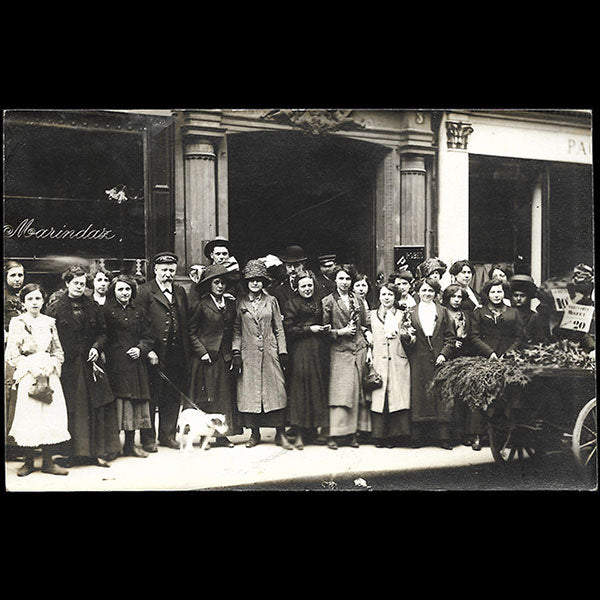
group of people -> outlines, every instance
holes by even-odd
[[[378,278],[376,287],[350,264],[338,264],[334,254],[318,256],[318,268],[310,269],[305,251],[299,246],[290,246],[280,255],[248,260],[242,269],[232,254],[230,241],[219,236],[205,245],[204,253],[210,264],[191,267],[189,291],[174,281],[179,257],[167,251],[153,257],[154,278],[140,285],[126,274],[114,275],[99,267],[87,272],[80,264],[69,267],[62,275],[64,287],[49,298],[38,283],[27,283],[24,267],[14,260],[5,263],[5,321],[7,438],[25,459],[17,474],[23,476],[34,471],[35,448],[42,448],[42,472],[63,475],[75,464],[106,466],[119,455],[145,458],[160,446],[177,449],[177,417],[182,406],[225,415],[229,431],[215,438],[214,446],[234,447],[231,437],[249,429],[248,449],[264,441],[261,428],[276,428],[275,443],[288,450],[320,443],[335,451],[341,444],[357,448],[365,442],[381,447],[437,445],[449,449],[462,442],[479,451],[487,428],[483,416],[458,405],[452,409],[427,393],[438,366],[458,356],[475,355],[496,359],[527,341],[552,341],[561,330],[550,308],[533,311],[530,306],[533,297],[543,298],[531,276],[514,274],[506,267],[494,265],[480,295],[471,286],[475,268],[467,260],[457,261],[448,268],[453,282],[442,290],[440,282],[448,267],[435,256],[419,265],[414,274],[406,268]],[[572,278],[587,299],[593,287],[593,268],[578,264]],[[594,352],[593,336],[586,336],[587,351]]]

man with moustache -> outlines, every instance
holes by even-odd
[[[153,366],[149,369],[152,398],[150,404],[150,408],[153,424],[152,428],[141,430],[140,435],[142,447],[147,452],[156,452],[157,436],[159,445],[174,449],[180,449],[175,439],[177,421],[181,399],[181,393],[187,394],[188,367],[190,356],[190,348],[188,326],[189,307],[187,297],[183,287],[173,282],[177,267],[178,257],[170,252],[163,252],[156,255],[153,259],[155,278],[139,287],[136,302],[145,312],[150,322],[155,352],[159,358],[150,361]],[[157,407],[159,415],[158,437],[154,425],[154,417]],[[169,379],[171,385],[160,376],[159,369]]]

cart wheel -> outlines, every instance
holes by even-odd
[[[596,398],[593,398],[585,405],[578,415],[573,432],[572,444],[572,448],[580,473],[586,477],[590,477],[595,482],[597,470],[597,427]]]
[[[536,450],[532,441],[528,439],[523,430],[516,427],[508,421],[502,421],[498,422],[490,421],[488,425],[488,431],[490,447],[494,460],[500,464],[505,464],[517,459],[521,461],[527,456],[533,458],[536,454]]]

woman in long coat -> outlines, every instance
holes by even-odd
[[[66,286],[66,292],[60,295],[47,310],[47,314],[55,319],[59,337],[65,354],[65,361],[62,368],[61,381],[67,404],[71,442],[68,464],[93,464],[105,467],[110,466],[108,461],[119,455],[121,450],[115,398],[104,370],[97,363],[106,339],[106,328],[102,308],[84,294],[86,283],[86,273],[82,266],[77,265],[69,268],[63,273],[63,280]]]
[[[233,327],[236,315],[236,304],[234,300],[225,296],[226,286],[231,280],[228,269],[223,265],[211,265],[204,269],[198,283],[198,299],[192,310],[189,325],[192,352],[190,383],[190,399],[200,409],[210,413],[220,413],[224,415],[230,435],[238,435],[243,433],[237,408],[235,392],[235,381],[231,370]],[[234,445],[227,437],[216,434],[215,446],[233,447]]]
[[[336,291],[322,299],[323,315],[323,324],[331,327],[330,365],[329,388],[330,425],[327,446],[331,449],[338,449],[337,438],[350,435],[350,446],[358,448],[357,430],[370,431],[370,416],[362,384],[366,368],[368,345],[365,335],[365,330],[370,330],[364,305],[350,290],[355,276],[355,271],[351,266],[345,265],[336,270],[333,275],[336,286]]]
[[[392,283],[380,285],[379,292],[380,305],[376,310],[372,310],[370,319],[373,337],[373,367],[383,378],[383,386],[371,392],[371,412],[372,434],[376,447],[394,447],[398,439],[410,435],[410,421],[409,417],[410,401],[410,366],[405,347],[415,342],[414,330],[410,324],[409,312],[401,310],[397,305],[402,293]]]
[[[418,282],[416,289],[419,300],[411,315],[412,324],[415,330],[416,339],[414,344],[408,348],[411,373],[411,438],[414,446],[419,447],[428,438],[435,441],[443,448],[451,450],[452,426],[453,413],[445,404],[428,394],[428,387],[435,373],[436,367],[452,357],[454,351],[456,338],[452,319],[445,308],[433,300],[440,292],[440,284],[430,277]]]
[[[146,361],[152,353],[153,340],[148,319],[144,312],[134,302],[137,289],[136,283],[126,275],[117,275],[109,285],[103,310],[106,327],[106,343],[104,348],[107,372],[116,401],[119,430],[126,432],[122,455],[145,458],[149,455],[143,450],[135,446],[134,440],[136,430],[151,428],[150,401],[150,388]]]
[[[10,433],[25,455],[25,462],[17,472],[17,476],[26,476],[34,471],[34,451],[36,447],[42,447],[42,472],[58,475],[66,475],[69,471],[53,463],[53,446],[69,439],[67,411],[59,376],[64,357],[54,320],[40,312],[46,297],[40,286],[34,283],[23,287],[20,295],[26,310],[10,320],[6,351],[6,360],[14,369],[14,377],[17,390],[17,398],[15,411]],[[30,395],[32,387],[39,378],[45,378],[52,392],[50,402],[45,402]]]
[[[284,326],[290,357],[291,374],[289,380],[288,409],[288,419],[292,428],[297,430],[294,446],[302,450],[306,440],[316,436],[316,429],[329,426],[329,416],[327,390],[328,362],[328,350],[325,337],[329,327],[322,325],[322,307],[319,299],[315,298],[316,278],[312,272],[302,272],[297,275],[296,284],[298,288],[297,295],[284,305]]]
[[[287,365],[288,358],[286,341],[280,309],[276,299],[263,289],[269,278],[266,267],[259,259],[253,259],[246,264],[243,274],[248,291],[238,299],[234,324],[232,348],[234,371],[238,377],[237,390],[237,403],[244,427],[251,428],[252,432],[246,446],[252,448],[261,442],[260,427],[276,427],[275,443],[289,450],[294,449],[285,435],[287,399],[283,370]]]

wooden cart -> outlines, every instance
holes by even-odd
[[[488,410],[488,429],[490,446],[495,462],[504,464],[541,454],[570,451],[573,455],[581,475],[595,482],[597,478],[597,432],[595,378],[595,371],[590,369],[545,367],[533,377],[531,382],[523,389],[508,388],[502,398],[494,402]]]

